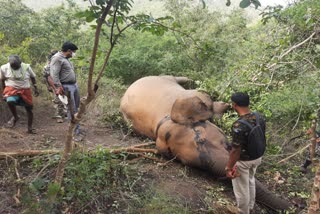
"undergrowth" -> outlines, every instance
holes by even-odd
[[[112,154],[107,150],[99,148],[89,153],[74,152],[69,159],[65,172],[62,188],[60,189],[53,184],[56,168],[60,159],[60,155],[55,155],[37,156],[33,158],[13,159],[14,158],[0,161],[2,173],[1,184],[2,191],[12,194],[17,193],[15,196],[17,203],[11,204],[11,208],[17,210],[21,213],[117,213],[192,213],[188,207],[176,198],[158,189],[156,183],[151,175],[147,175],[139,169],[144,168],[140,163],[128,164],[128,160],[129,156],[125,153],[117,154]],[[59,193],[53,207],[49,206],[49,199],[51,194]],[[9,209],[8,203],[5,209]]]

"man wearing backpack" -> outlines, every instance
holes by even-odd
[[[232,179],[233,190],[236,198],[239,213],[244,214],[248,214],[253,211],[255,200],[255,175],[257,168],[261,162],[262,156],[265,150],[265,118],[256,112],[251,112],[249,105],[249,96],[245,93],[237,92],[231,95],[232,107],[237,113],[239,117],[238,120],[233,123],[231,131],[232,135],[232,148],[226,168],[225,167],[226,176]]]

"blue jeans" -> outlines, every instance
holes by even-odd
[[[80,105],[80,95],[79,88],[77,84],[62,84],[64,91],[69,93],[70,98],[71,102],[71,103],[67,104],[72,106],[69,106],[72,108],[73,112],[73,113],[77,113]],[[80,133],[80,126],[81,125],[77,124],[75,130],[75,135],[79,135]],[[68,108],[67,111],[67,113],[69,121],[71,120],[71,115],[70,108]]]

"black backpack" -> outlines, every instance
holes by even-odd
[[[250,129],[250,133],[249,131],[247,146],[244,148],[249,156],[250,161],[251,160],[254,160],[260,157],[264,154],[266,147],[266,141],[264,132],[260,124],[259,115],[255,112],[252,113],[256,116],[256,125],[254,126],[250,123],[247,121],[242,119],[238,120],[239,122],[244,124],[248,126]]]

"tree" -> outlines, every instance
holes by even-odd
[[[170,17],[155,19],[148,15],[140,14],[141,15],[132,16],[128,15],[131,8],[131,0],[97,0],[95,4],[92,0],[89,1],[91,5],[88,10],[78,13],[78,18],[85,17],[87,22],[91,22],[96,20],[96,24],[91,27],[95,27],[95,35],[88,74],[87,89],[87,96],[81,99],[79,110],[75,115],[72,115],[72,119],[69,124],[67,132],[63,154],[57,169],[54,185],[58,191],[60,189],[66,164],[73,149],[72,141],[75,125],[80,122],[84,114],[85,114],[87,105],[93,100],[98,89],[98,84],[105,71],[113,49],[122,35],[124,31],[131,27],[142,32],[147,31],[157,35],[163,35],[168,29],[159,23],[169,18]],[[97,54],[101,41],[107,41],[109,44],[109,48],[104,52],[105,54],[103,62],[97,74],[95,74],[96,61]],[[50,195],[50,202],[54,203],[57,191],[54,194]],[[107,40],[101,40],[104,35]]]

